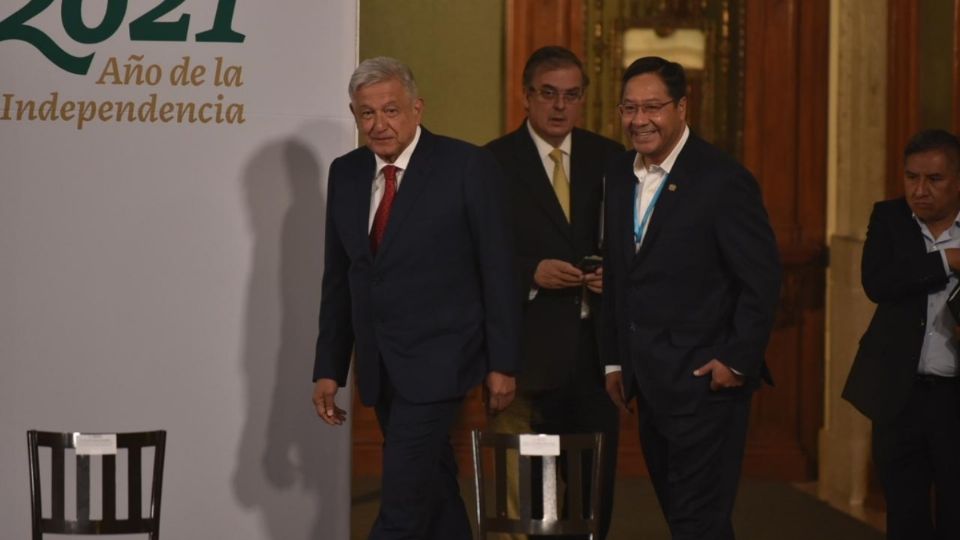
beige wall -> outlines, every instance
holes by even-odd
[[[875,308],[866,298],[860,282],[860,258],[873,202],[884,198],[885,128],[887,60],[886,45],[887,12],[884,5],[871,0],[833,0],[831,18],[831,60],[828,178],[828,230],[831,258],[827,276],[827,304],[824,424],[820,436],[820,496],[841,505],[862,504],[866,495],[870,440],[870,422],[840,396],[860,338]]]
[[[385,0],[361,0],[360,5],[360,59],[383,55],[397,57],[413,69],[422,96],[426,103],[424,125],[433,132],[452,136],[482,145],[502,133],[503,113],[504,6],[502,0],[413,0],[407,1]]]

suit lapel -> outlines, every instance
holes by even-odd
[[[358,179],[352,184],[355,186],[354,203],[356,209],[355,216],[356,221],[354,226],[362,233],[359,236],[366,239],[366,253],[370,254],[369,225],[370,213],[374,211],[371,207],[373,183],[377,174],[376,167],[376,161],[373,153],[368,150],[361,168],[358,172]]]
[[[692,133],[678,156],[670,173],[664,180],[664,184],[649,221],[644,239],[639,251],[636,253],[635,264],[642,260],[654,248],[665,223],[668,223],[677,210],[677,202],[685,187],[690,188],[695,176],[695,159],[691,158],[693,138]]]
[[[632,261],[636,254],[635,244],[633,239],[635,196],[634,186],[636,186],[636,180],[631,168],[637,153],[633,151],[629,153],[630,158],[628,163],[630,164],[620,177],[607,179],[607,196],[605,204],[609,206],[613,205],[619,209],[618,213],[608,209],[612,218],[609,223],[621,229],[621,235],[612,235],[608,233],[607,238],[622,237],[621,247],[625,256],[624,261]],[[617,219],[618,214],[621,218]]]
[[[560,230],[566,237],[572,241],[572,231],[553,189],[551,180],[547,175],[535,144],[529,133],[525,122],[514,134],[515,144],[515,156],[524,174],[519,175],[520,179],[532,193],[534,199],[547,215],[552,224]],[[574,199],[572,188],[573,183],[571,180],[571,200]]]
[[[389,249],[402,226],[402,222],[411,212],[415,206],[416,201],[431,178],[432,162],[432,154],[435,142],[432,134],[421,126],[421,135],[407,168],[403,173],[403,176],[396,194],[382,242],[378,250],[377,259]]]
[[[913,213],[906,201],[903,197],[901,206],[902,218],[912,225],[913,227],[909,229],[897,229],[900,230],[911,230],[910,239],[912,243],[912,248],[916,255],[922,255],[927,253],[927,247],[922,228],[913,217]]]
[[[591,192],[592,187],[588,180],[590,176],[589,166],[592,161],[600,159],[599,156],[587,154],[589,149],[583,146],[583,141],[577,129],[572,131],[570,163],[570,183],[571,229],[581,230],[589,230],[598,223],[590,223],[586,221],[592,212],[587,206],[597,204],[597,200]]]
[[[928,253],[927,246],[923,231],[920,225],[913,216],[913,212],[907,203],[905,197],[901,197],[898,204],[899,206],[898,210],[900,214],[899,219],[903,221],[903,225],[898,224],[892,229],[895,231],[900,231],[908,236],[905,240],[908,249],[912,250],[912,257],[922,257]],[[921,318],[926,318],[926,312],[927,308],[926,301],[922,301],[916,304]]]

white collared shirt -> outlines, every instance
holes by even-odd
[[[914,214],[913,218],[919,225],[928,253],[939,252],[948,280],[942,289],[927,293],[926,326],[917,369],[918,373],[950,377],[958,376],[957,358],[958,354],[958,344],[955,335],[955,328],[957,323],[946,307],[947,298],[958,282],[958,277],[947,264],[945,249],[960,247],[960,214],[956,217],[952,226],[941,233],[939,237],[934,238],[927,225]]]
[[[680,139],[662,163],[646,165],[641,154],[636,155],[633,168],[638,185],[635,207],[636,216],[644,216],[655,195],[672,169],[678,156],[689,137],[689,128],[685,125]],[[641,237],[635,240],[635,247],[638,251],[649,225],[649,220],[641,233]]]
[[[643,216],[657,191],[672,169],[680,152],[689,138],[689,128],[685,125],[680,139],[660,165],[652,164],[648,166],[644,163],[642,155],[638,153],[635,158],[633,170],[638,183],[637,194],[635,205],[636,216]],[[605,369],[605,374],[621,371],[621,364],[606,364]],[[639,250],[646,233],[648,226],[641,232],[641,238],[635,242],[635,249]]]
[[[538,154],[541,159],[547,177],[552,183],[555,164],[550,155],[554,148],[551,144],[546,141],[533,129],[528,120],[526,123],[527,128],[536,147]],[[572,143],[572,132],[567,134],[564,139],[558,147],[563,153],[562,165],[568,182],[570,181],[570,159]]]
[[[396,188],[398,192],[404,174],[421,135],[421,129],[418,125],[413,139],[410,143],[401,153],[393,163],[389,163],[375,154],[376,168],[376,175],[372,184],[370,205],[368,223],[368,232],[371,230],[375,215],[385,190],[385,178],[383,172],[383,168],[387,165],[393,165],[398,168],[397,177]]]

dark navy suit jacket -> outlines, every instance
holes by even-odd
[[[862,283],[867,296],[878,305],[868,328],[862,338],[842,395],[864,414],[875,422],[892,421],[905,406],[914,386],[923,340],[927,325],[927,294],[945,288],[949,280],[940,253],[936,251],[928,253],[921,231],[905,199],[901,198],[876,203],[871,216],[861,263]]]
[[[623,147],[615,142],[587,131],[575,128],[572,133],[570,161],[570,189],[571,223],[566,219],[525,121],[517,130],[487,144],[506,172],[508,198],[516,251],[514,268],[520,287],[518,301],[523,307],[521,341],[521,355],[523,366],[518,385],[523,391],[543,391],[558,388],[575,376],[580,341],[582,288],[540,289],[532,302],[529,295],[537,265],[544,259],[560,259],[575,265],[585,256],[599,254],[601,210],[603,194],[603,174],[607,161],[623,152]],[[587,297],[598,336],[602,321],[599,295],[589,292]],[[591,361],[597,362],[597,374],[603,373],[595,350]]]
[[[376,176],[374,154],[364,146],[338,158],[331,164],[328,184],[324,271],[318,335],[313,378],[332,378],[344,386],[353,348],[361,402],[373,406],[380,396],[382,365],[399,395],[410,402],[425,403],[462,397],[490,371],[513,373],[517,370],[519,306],[516,301],[511,241],[501,203],[502,172],[491,153],[464,142],[423,131],[401,181],[383,239],[376,256],[371,255],[368,230],[372,182]]]
[[[636,253],[633,236],[634,218],[634,151],[628,152],[613,163],[606,176],[606,206],[604,282],[603,302],[605,319],[604,358],[609,363],[622,363],[625,392],[629,398],[639,390],[650,407],[662,414],[684,414],[693,412],[703,397],[709,394],[710,376],[696,377],[692,371],[714,358],[745,375],[748,380],[742,392],[758,386],[762,376],[769,380],[764,357],[780,292],[780,267],[777,246],[756,181],[748,171],[731,158],[691,133],[676,161],[653,212],[641,249]]]

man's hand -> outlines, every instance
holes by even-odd
[[[744,376],[736,374],[716,358],[692,372],[697,377],[711,375],[710,389],[714,391],[722,389],[738,387],[744,385]]]
[[[606,374],[605,381],[605,388],[610,398],[620,411],[628,414],[632,414],[632,410],[628,406],[625,399],[622,376],[622,371],[617,370]]]
[[[565,261],[554,259],[545,259],[540,261],[536,269],[534,276],[534,281],[538,287],[548,289],[556,289],[581,286],[583,279],[583,273],[577,268],[571,264]]]
[[[335,380],[327,378],[321,378],[316,381],[312,399],[317,413],[324,422],[331,425],[342,425],[346,417],[346,412],[342,409],[336,406],[334,399],[338,389],[338,385]]]
[[[494,414],[504,409],[511,403],[514,398],[516,389],[516,382],[514,376],[492,371],[486,376],[487,400],[487,408],[490,413]]]
[[[594,272],[583,275],[583,282],[590,291],[598,294],[602,294],[602,267],[595,269]]]

